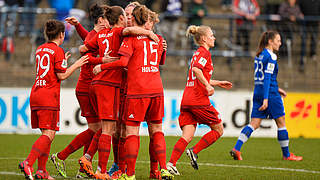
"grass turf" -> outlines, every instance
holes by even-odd
[[[229,153],[236,141],[236,138],[222,138],[213,145],[199,153],[199,170],[197,171],[192,168],[186,155],[184,153],[176,166],[182,175],[174,178],[179,180],[192,179],[231,179],[243,179],[247,180],[254,179],[304,179],[313,180],[320,179],[320,139],[307,139],[299,138],[290,140],[290,150],[298,155],[302,155],[305,159],[300,162],[291,162],[282,160],[281,150],[276,139],[272,138],[252,138],[243,146],[242,151],[243,161],[235,161],[230,157]],[[24,179],[18,168],[18,163],[26,158],[30,150],[33,143],[39,135],[14,135],[0,134],[0,180],[11,179]],[[136,167],[136,179],[148,179],[149,175],[149,170],[148,137],[141,137],[141,142],[139,154]],[[66,161],[68,179],[73,179],[79,167],[77,160],[82,154],[82,149],[72,154]],[[51,147],[51,154],[61,150],[71,141],[74,136],[61,135],[57,135]],[[167,151],[167,160],[169,160],[173,147],[179,137],[166,137]],[[56,171],[50,159],[47,164],[47,170],[57,179],[64,179],[56,175]],[[192,147],[200,139],[196,136],[188,147]],[[108,164],[108,169],[112,163],[113,155],[110,154],[110,160]],[[94,168],[98,162],[94,160]],[[34,167],[36,170],[36,162]]]

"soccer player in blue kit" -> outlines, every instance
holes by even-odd
[[[288,133],[285,124],[285,113],[282,98],[286,96],[286,92],[278,87],[277,79],[278,69],[277,56],[274,52],[279,50],[279,48],[281,45],[281,38],[278,32],[272,31],[267,31],[262,34],[254,62],[254,85],[255,83],[253,98],[253,104],[251,116],[251,121],[249,125],[245,126],[242,130],[234,148],[230,152],[231,156],[236,160],[242,160],[241,154],[240,150],[242,146],[250,137],[251,133],[259,127],[262,119],[275,119],[276,124],[278,128],[277,138],[282,150],[283,158],[284,160],[299,161],[303,159],[301,156],[296,156],[289,151],[289,142]]]

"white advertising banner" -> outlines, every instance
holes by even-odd
[[[39,132],[39,130],[31,130],[29,101],[30,89],[18,88],[0,88],[0,133],[30,133]],[[218,111],[219,112],[224,125],[224,136],[238,136],[243,126],[249,123],[252,103],[252,92],[246,91],[215,91],[215,94],[210,98],[211,102]],[[86,119],[80,116],[81,112],[76,98],[74,89],[62,89],[61,94],[60,129],[59,134],[76,134],[81,132],[87,128]],[[178,119],[180,112],[180,104],[183,91],[181,90],[165,90],[165,116],[163,122],[163,128],[165,135],[181,136],[181,131],[178,123]],[[252,136],[267,137],[276,137],[276,126],[273,120],[263,120],[260,128]],[[199,125],[196,132],[196,136],[201,136],[210,130],[208,126],[204,125]],[[148,135],[148,132],[146,123],[142,123],[140,131],[140,135]]]

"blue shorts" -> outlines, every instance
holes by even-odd
[[[285,115],[284,107],[283,102],[281,96],[274,96],[276,97],[269,98],[268,101],[268,105],[267,109],[263,111],[259,111],[258,109],[262,106],[263,102],[263,98],[253,98],[253,104],[252,109],[251,118],[272,119],[276,119]]]

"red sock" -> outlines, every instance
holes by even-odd
[[[175,166],[176,166],[176,162],[178,161],[185,150],[188,144],[188,143],[185,139],[181,138],[180,138],[175,145],[173,149],[173,151],[171,155],[171,157],[169,161],[170,162]]]
[[[118,164],[119,156],[119,152],[117,151],[119,151],[118,147],[119,149],[118,144],[119,146],[119,139],[121,138],[117,137],[116,138],[113,134],[112,139],[113,153],[114,157],[114,161],[117,165]]]
[[[86,154],[90,156],[91,157],[88,157],[86,156],[88,160],[92,161],[90,160],[92,160],[95,153],[97,152],[99,139],[101,135],[102,131],[102,129],[98,129],[100,130],[96,132],[92,139],[89,147],[86,153]]]
[[[135,170],[136,160],[138,155],[140,143],[140,137],[135,135],[129,135],[131,136],[127,136],[126,141],[124,146],[125,148],[125,157],[127,168],[127,172],[125,173],[129,176],[131,176],[135,174]]]
[[[167,169],[166,166],[166,144],[163,132],[157,132],[152,135],[154,151],[158,161],[159,161],[160,169]]]
[[[83,146],[92,139],[93,135],[94,135],[94,131],[90,130],[92,129],[86,129],[88,130],[84,131],[76,136],[68,146],[63,150],[57,154],[58,158],[62,160],[64,160],[71,154],[76,151]]]
[[[125,145],[126,138],[120,137],[119,139],[118,150],[119,158],[118,163],[119,169],[123,172],[125,172],[126,165],[125,162],[125,149],[124,145]]]
[[[110,153],[111,143],[111,136],[106,134],[101,134],[100,139],[99,137],[98,152],[99,156],[98,161],[98,166],[100,167],[101,173],[106,173],[107,164]]]
[[[193,152],[196,154],[197,154],[202,150],[206,148],[215,142],[220,136],[220,135],[217,131],[213,130],[209,132],[203,136],[200,140],[193,148]]]
[[[42,170],[45,171],[46,169],[46,164],[48,160],[49,152],[50,154],[51,143],[50,143],[46,150],[40,154],[38,161],[38,170]]]
[[[31,149],[31,151],[28,156],[26,160],[28,163],[28,165],[32,167],[34,163],[39,157],[41,153],[46,151],[48,147],[51,143],[51,141],[48,136],[44,135],[41,135],[34,143]]]
[[[158,170],[158,163],[154,147],[154,141],[152,137],[150,137],[149,148],[150,164],[150,171],[153,172],[157,170]]]

